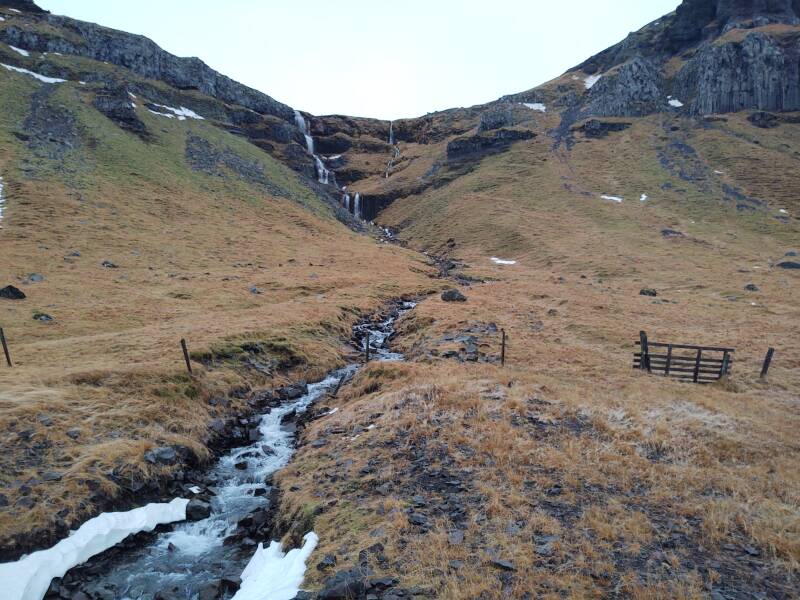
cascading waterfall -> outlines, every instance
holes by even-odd
[[[360,193],[356,192],[354,198],[354,215],[360,219],[362,214],[361,205],[361,197]]]
[[[325,167],[320,157],[315,152],[315,147],[313,138],[310,134],[308,123],[299,111],[295,110],[294,115],[295,123],[305,137],[306,145],[308,153],[312,156],[315,162],[315,167],[318,181],[326,185],[330,183],[331,179],[330,171]]]
[[[393,121],[390,122],[389,137],[389,144],[393,146],[396,144],[395,139],[393,128]]]
[[[350,211],[350,206],[351,198],[349,193],[345,192],[344,193],[342,197],[342,205],[349,213]]]

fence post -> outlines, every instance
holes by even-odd
[[[647,335],[645,331],[640,331],[641,358],[640,365],[641,370],[646,370],[649,374],[651,371],[648,341]]]
[[[370,362],[370,339],[371,337],[369,331],[367,334],[365,348],[365,361],[366,363]]]
[[[182,349],[187,369],[190,375],[193,374],[192,368],[191,366],[190,359],[187,346],[185,339],[181,339],[180,342]]]
[[[720,378],[724,378],[728,375],[730,359],[730,355],[728,351],[725,351],[724,354],[723,361],[720,373]]]
[[[8,367],[14,367],[11,360],[9,351],[3,329],[0,327],[0,342],[2,342],[2,345]]]
[[[506,333],[504,329],[501,330],[502,335],[501,350],[501,366],[505,366],[506,344]]]
[[[698,384],[699,379],[700,365],[701,361],[702,349],[698,349],[697,352],[693,377],[693,382]]]
[[[669,376],[671,367],[671,361],[673,349],[671,343],[668,347],[667,357],[666,359],[665,376]]]
[[[760,376],[761,380],[762,379],[766,378],[768,371],[770,367],[775,350],[774,348],[770,347],[766,355],[762,368]]]

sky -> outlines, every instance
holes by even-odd
[[[146,36],[177,56],[196,56],[220,72],[295,108],[319,115],[339,114],[390,119],[420,116],[438,110],[487,102],[508,94],[524,91],[554,78],[680,5],[680,0],[280,0],[139,0],[132,2],[101,0],[36,0],[42,9]]]

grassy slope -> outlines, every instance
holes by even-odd
[[[185,378],[178,340],[184,336],[196,354],[246,338],[271,342],[283,359],[287,353],[301,362],[291,377],[312,379],[343,361],[343,343],[358,312],[373,308],[389,297],[429,287],[425,265],[410,252],[377,244],[368,237],[354,234],[338,222],[305,181],[261,151],[201,120],[180,122],[153,115],[139,106],[138,113],[156,138],[146,144],[91,108],[92,88],[71,83],[60,85],[48,102],[76,115],[80,141],[61,163],[35,157],[13,134],[23,130],[31,95],[41,88],[31,77],[0,71],[0,169],[6,185],[7,203],[0,240],[2,286],[13,282],[29,296],[24,302],[2,301],[2,325],[10,342],[15,369],[0,369],[0,427],[5,431],[0,485],[11,506],[0,509],[0,529],[5,537],[50,522],[61,508],[70,508],[67,521],[84,518],[94,509],[86,500],[96,483],[113,494],[116,486],[104,476],[112,471],[136,478],[152,469],[142,462],[142,451],[156,443],[183,443],[204,457],[208,422],[219,414],[206,400],[241,384],[271,384],[255,374],[225,368],[205,369],[196,363],[197,379]],[[189,132],[262,166],[265,176],[288,197],[272,197],[228,170],[224,178],[191,170],[184,159],[185,139]],[[22,495],[19,483],[31,480],[36,505],[30,510],[15,505]],[[52,323],[41,323],[31,318],[39,310],[55,317]],[[40,482],[46,470],[63,474],[59,482]],[[45,282],[24,284],[29,273],[43,273]],[[120,266],[117,270],[100,267],[106,258]],[[65,435],[72,427],[80,430],[76,440]],[[40,421],[46,414],[54,423],[47,427]],[[255,285],[263,292],[257,296],[249,291]]]
[[[796,124],[767,131],[752,127],[741,114],[703,127],[677,117],[634,118],[632,128],[600,140],[579,140],[573,150],[554,150],[546,131],[559,123],[556,115],[534,116],[538,138],[481,162],[472,172],[439,189],[396,201],[377,221],[397,228],[410,245],[465,261],[467,272],[490,281],[465,290],[470,302],[457,306],[432,298],[422,302],[405,325],[401,342],[414,360],[403,366],[374,366],[344,392],[338,414],[317,423],[305,439],[327,438],[328,447],[305,446],[282,478],[285,515],[318,515],[312,525],[322,538],[320,554],[337,554],[340,566],[358,563],[358,551],[383,542],[389,563],[378,571],[405,574],[404,583],[437,589],[445,597],[601,597],[614,591],[637,598],[700,598],[712,587],[766,589],[791,595],[796,588],[800,545],[797,427],[800,353],[792,342],[800,336],[797,274],[773,267],[789,250],[799,250],[798,220],[778,221],[780,207],[798,215]],[[726,382],[703,388],[641,375],[630,370],[633,342],[642,328],[655,340],[737,347],[733,376]],[[510,339],[508,368],[459,364],[440,355],[460,345],[443,339],[491,322],[507,329]],[[443,468],[466,483],[467,524],[455,523],[442,513],[448,495],[431,490],[423,474]],[[684,167],[701,165],[706,175],[700,184],[684,181],[660,163],[660,153],[674,139],[693,145],[698,159],[679,157]],[[763,211],[742,212],[724,198],[723,184],[767,202]],[[407,157],[417,156],[415,170],[443,159],[444,147],[402,146]],[[778,356],[767,383],[757,380],[766,347],[776,346]],[[427,534],[407,522],[412,509],[429,515],[434,526]],[[497,334],[478,334],[480,350],[496,357],[500,350]],[[517,570],[510,579],[489,563],[493,556],[512,560]],[[448,545],[448,531],[465,528],[465,544]],[[537,553],[546,536],[557,536],[552,555]],[[740,557],[748,544],[761,552],[749,565]],[[493,266],[490,256],[519,260],[514,267]],[[645,286],[659,290],[657,301],[637,294]],[[684,238],[664,239],[663,228],[682,230]],[[621,205],[600,199],[602,193],[625,197]],[[429,506],[414,508],[413,496],[422,494]],[[757,294],[743,291],[748,282],[760,286]],[[562,485],[557,498],[544,491]],[[320,582],[325,574],[311,573],[312,583]],[[391,184],[374,180],[375,189]]]

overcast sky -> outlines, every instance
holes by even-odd
[[[417,116],[438,110],[487,102],[506,94],[524,91],[553,78],[678,6],[679,0],[365,0],[135,0],[38,0],[39,5],[53,12],[146,36],[178,56],[197,56],[223,74],[262,91],[291,106],[316,114],[342,114],[390,119]]]

